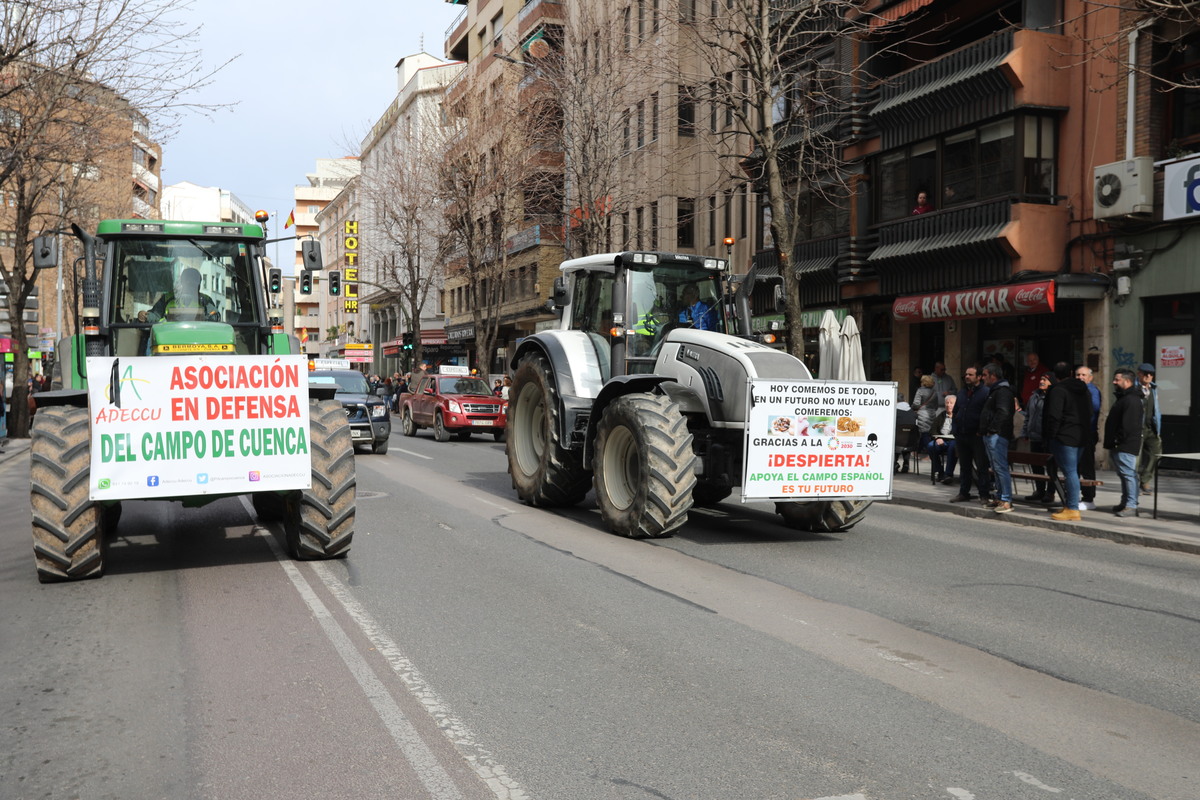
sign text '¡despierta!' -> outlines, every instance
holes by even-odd
[[[281,428],[256,428],[201,431],[144,432],[140,438],[140,447],[136,449],[132,433],[100,434],[101,462],[114,463],[142,461],[172,461],[196,458],[220,458],[309,454],[309,446],[304,427],[285,427]]]

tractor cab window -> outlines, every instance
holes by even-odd
[[[661,263],[644,269],[630,269],[627,275],[629,298],[629,372],[649,372],[665,335],[677,328],[691,328],[725,333],[727,328],[722,297],[720,273],[691,264]]]
[[[169,239],[155,238],[126,238],[113,241],[109,264],[114,271],[108,282],[109,295],[107,309],[109,323],[116,332],[118,353],[140,355],[141,346],[133,343],[147,327],[159,322],[184,321],[211,321],[228,323],[245,329],[235,331],[238,352],[252,352],[259,311],[253,290],[251,249],[246,242],[192,238]]]

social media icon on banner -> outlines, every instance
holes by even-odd
[[[199,473],[196,477],[196,482],[199,484],[207,484],[209,480],[209,475],[206,473]]]
[[[151,475],[147,477],[147,486],[152,487],[158,487],[160,480],[159,476],[155,475]]]
[[[261,481],[261,473],[258,471],[251,471],[249,474],[249,480],[253,482]]]

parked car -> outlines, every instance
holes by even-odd
[[[494,395],[485,381],[480,378],[464,375],[428,374],[421,377],[411,391],[401,397],[401,428],[405,436],[415,436],[419,429],[431,427],[438,442],[447,442],[453,434],[460,440],[468,440],[473,433],[490,433],[496,441],[503,441],[506,427],[506,401]]]
[[[370,446],[375,454],[385,454],[388,449],[391,430],[391,422],[386,399],[373,392],[365,376],[360,372],[350,369],[324,369],[309,371],[309,382],[314,383],[333,383],[337,385],[335,398],[341,402],[345,410],[350,427],[354,446]]]

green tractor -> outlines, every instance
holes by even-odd
[[[39,580],[46,583],[101,576],[105,567],[106,540],[117,528],[123,499],[159,499],[197,508],[224,497],[249,495],[261,519],[282,521],[290,554],[299,560],[343,557],[350,548],[356,511],[356,476],[352,440],[345,413],[329,387],[309,386],[307,363],[296,337],[284,333],[272,293],[280,290],[280,272],[266,267],[264,228],[258,224],[106,219],[92,236],[73,224],[70,232],[83,243],[81,331],[58,342],[50,390],[37,394],[38,406],[31,428],[31,497],[34,552]],[[34,268],[52,268],[58,265],[57,236],[42,236],[35,241]],[[317,242],[304,241],[302,247],[305,269],[321,269]]]

